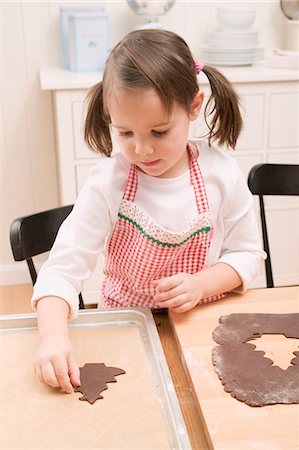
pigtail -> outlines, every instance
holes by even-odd
[[[243,126],[243,122],[239,108],[239,97],[232,85],[218,70],[213,67],[206,65],[205,64],[202,70],[209,80],[211,88],[211,94],[204,111],[205,121],[209,129],[208,138],[209,145],[211,144],[211,140],[217,140],[220,146],[226,144],[226,145],[234,149],[235,149],[238,138]],[[212,116],[212,119],[208,121],[208,116]]]
[[[95,85],[89,90],[85,101],[87,107],[87,111],[85,123],[84,137],[85,141],[91,149],[97,153],[100,153],[109,157],[112,151],[112,143],[109,128],[108,119],[104,111],[103,100],[103,82],[100,82]]]

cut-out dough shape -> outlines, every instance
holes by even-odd
[[[124,370],[116,367],[108,367],[103,363],[87,363],[82,367],[80,367],[80,375],[81,385],[74,387],[74,392],[80,392],[84,395],[78,399],[82,401],[87,401],[92,404],[99,399],[103,399],[103,397],[99,394],[103,391],[109,388],[106,383],[111,382],[117,382],[115,376],[126,373]]]
[[[263,406],[273,404],[284,404],[299,403],[299,351],[294,352],[295,357],[291,361],[291,365],[285,370],[273,365],[273,361],[265,357],[263,351],[254,351],[256,346],[247,342],[248,341],[266,334],[282,334],[286,337],[299,339],[299,314],[233,314],[220,317],[219,321],[220,325],[213,331],[213,338],[219,345],[212,350],[212,360],[216,371],[226,391],[239,400],[251,406]]]

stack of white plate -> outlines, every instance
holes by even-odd
[[[249,29],[254,19],[255,14],[255,10],[239,10],[219,8],[217,14],[220,29],[209,34],[208,42],[200,46],[201,57],[204,63],[215,65],[228,66],[235,66],[250,65],[264,58],[264,51],[263,46],[259,45],[258,40],[258,33],[249,31]]]
[[[217,65],[224,65],[234,66],[249,65],[259,60],[263,59],[263,47],[258,44],[258,32],[235,32],[217,31],[210,34],[208,42],[200,47],[202,60],[206,63]]]

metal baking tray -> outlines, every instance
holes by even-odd
[[[176,394],[156,327],[151,311],[145,308],[122,308],[103,310],[86,310],[80,311],[78,317],[69,323],[70,329],[77,330],[81,328],[86,329],[92,327],[96,329],[130,326],[137,327],[141,340],[149,370],[154,381],[160,406],[169,432],[169,440],[171,448],[184,450],[191,449],[191,446]],[[11,315],[0,316],[0,326],[3,333],[7,332],[32,330],[37,329],[37,317],[35,313],[29,314]]]

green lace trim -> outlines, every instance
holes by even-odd
[[[200,233],[210,231],[211,227],[205,227],[193,233],[189,237],[182,241],[183,242],[173,244],[171,243],[165,243],[158,240],[152,237],[145,232],[140,225],[131,219],[125,216],[120,213],[118,213],[118,217],[124,219],[124,220],[129,222],[139,230],[145,237],[159,245],[161,245],[167,247],[177,247],[183,244],[192,238]]]

